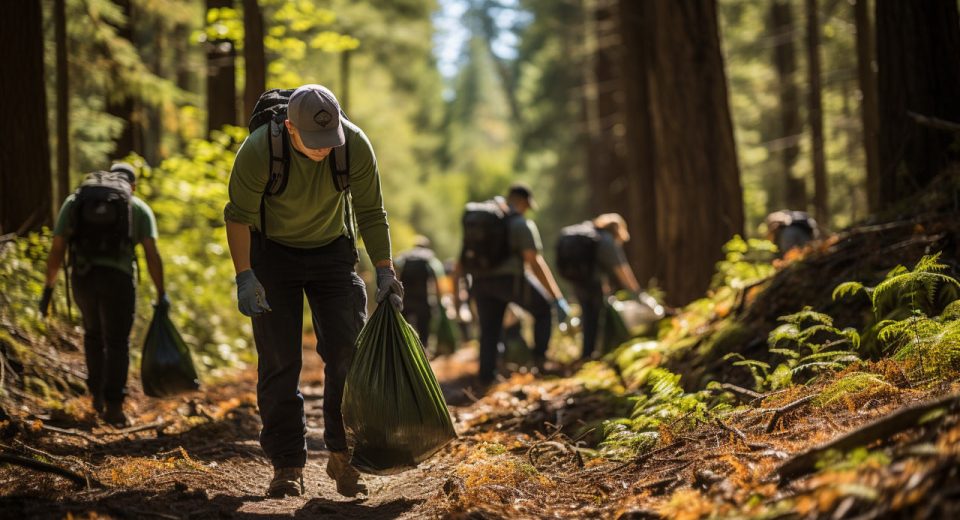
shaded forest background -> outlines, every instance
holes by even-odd
[[[655,1],[605,0],[33,0],[10,3],[0,24],[0,44],[24,51],[7,54],[0,87],[11,104],[0,149],[0,234],[23,235],[50,225],[60,203],[86,172],[106,167],[111,159],[126,157],[143,169],[137,192],[155,208],[161,230],[160,248],[169,265],[169,292],[185,304],[176,311],[188,318],[187,334],[210,355],[229,359],[245,348],[246,324],[233,309],[232,275],[221,216],[234,151],[244,137],[251,104],[264,89],[319,82],[336,91],[348,115],[368,133],[377,153],[396,252],[411,246],[415,233],[430,236],[442,258],[452,258],[459,250],[459,218],[464,203],[502,193],[512,180],[529,181],[542,208],[535,214],[550,258],[558,229],[605,211],[618,211],[626,217],[633,237],[627,252],[639,279],[664,290],[667,301],[681,305],[703,294],[724,245],[733,235],[759,236],[766,213],[783,208],[810,210],[825,229],[836,230],[881,211],[897,212],[897,202],[929,183],[958,151],[956,138],[960,112],[960,31],[956,0],[917,3],[894,0]]]

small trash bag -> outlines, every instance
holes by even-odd
[[[436,334],[436,355],[449,355],[455,352],[459,343],[459,335],[455,324],[447,314],[446,309],[441,306],[439,310],[438,322]]]
[[[604,353],[610,352],[614,350],[623,343],[629,340],[632,336],[625,323],[622,315],[620,306],[621,302],[614,297],[610,297],[604,305],[602,316],[602,347]]]
[[[352,464],[362,472],[383,475],[394,474],[414,468],[457,437],[443,396],[415,331],[392,305],[383,304],[378,307],[362,330],[357,340],[357,350],[347,378],[342,405],[344,425],[354,444]]]
[[[141,363],[141,376],[144,393],[152,397],[165,397],[199,389],[199,380],[188,347],[169,318],[169,304],[154,304],[154,315],[144,342]]]

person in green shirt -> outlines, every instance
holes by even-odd
[[[299,386],[301,368],[303,297],[308,298],[317,339],[317,350],[324,362],[324,441],[330,453],[326,471],[336,482],[338,492],[348,497],[367,492],[351,464],[341,411],[345,380],[354,355],[356,339],[367,317],[365,285],[354,269],[358,260],[347,197],[351,197],[358,229],[377,274],[377,302],[388,301],[402,310],[403,289],[393,268],[387,218],[383,206],[377,162],[371,144],[361,129],[344,118],[335,95],[322,85],[308,84],[296,89],[290,97],[282,129],[289,158],[286,186],[280,194],[264,196],[271,168],[269,124],[253,130],[238,150],[229,182],[229,199],[224,210],[228,242],[235,267],[239,310],[252,319],[254,337],[259,359],[257,393],[262,424],[260,443],[274,467],[274,476],[267,490],[268,496],[298,496],[304,493],[303,470],[307,457],[305,408]],[[336,147],[349,157],[349,192],[336,189],[331,151]]]
[[[106,240],[100,238],[95,245],[89,246],[93,233],[84,216],[84,209],[95,207],[81,196],[80,191],[67,197],[60,210],[53,232],[54,236],[47,262],[46,282],[40,302],[40,313],[46,317],[58,274],[69,248],[71,255],[71,279],[74,297],[81,311],[84,331],[84,349],[88,374],[87,385],[92,397],[93,407],[105,422],[117,427],[126,426],[129,422],[123,410],[129,364],[129,337],[135,314],[134,246],[142,245],[147,266],[161,305],[169,305],[164,289],[163,267],[156,243],[158,234],[155,217],[147,203],[132,194],[136,187],[136,175],[132,165],[120,162],[111,167],[111,175],[100,173],[129,197],[129,222],[117,221],[128,231]]]

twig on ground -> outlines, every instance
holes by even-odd
[[[78,437],[79,437],[93,444],[100,444],[99,440],[93,436],[83,431],[72,429],[64,429],[43,424],[41,426],[42,429],[56,433]]]
[[[0,462],[8,463],[35,470],[54,474],[65,478],[80,486],[91,486],[102,487],[101,483],[95,479],[58,466],[33,459],[8,453],[0,453]]]
[[[777,422],[784,414],[801,406],[814,399],[817,395],[813,394],[812,395],[806,396],[781,407],[773,409],[771,410],[774,412],[766,428],[766,433],[772,433],[774,430]]]
[[[741,431],[735,427],[726,425],[721,419],[717,418],[716,423],[720,428],[731,433],[735,435],[742,440],[745,446],[748,442],[746,435]]]
[[[724,383],[720,385],[720,389],[723,390],[728,391],[738,396],[744,403],[749,401],[743,397],[749,398],[750,402],[759,399],[763,400],[764,395],[754,391],[735,385],[728,383]]]

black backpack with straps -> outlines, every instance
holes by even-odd
[[[277,196],[283,193],[288,181],[290,164],[289,145],[289,134],[284,123],[287,118],[287,107],[294,89],[272,89],[262,93],[254,107],[248,127],[250,133],[265,125],[269,125],[267,131],[269,142],[270,158],[269,175],[260,206],[260,231],[266,237],[266,229],[264,199],[269,196]],[[332,149],[330,155],[334,186],[339,192],[348,192],[350,187],[349,151],[347,143]],[[351,220],[352,214],[347,196],[348,228],[352,228]],[[347,120],[346,115],[341,111],[340,116],[342,120]],[[352,236],[353,231],[348,229]]]
[[[463,243],[461,255],[461,264],[465,271],[472,274],[488,272],[496,268],[508,259],[512,253],[509,241],[509,219],[514,216],[502,199],[494,199],[489,201],[467,203],[462,219],[463,235]]]
[[[95,256],[110,256],[119,257],[125,252],[131,252],[133,247],[132,218],[132,189],[130,183],[123,174],[99,171],[88,175],[76,191],[72,212],[72,226],[68,233],[68,241],[72,255],[87,258]]]
[[[600,240],[600,235],[591,221],[581,223],[562,228],[556,245],[557,253],[556,259],[557,265],[557,271],[560,276],[572,282],[583,282],[591,279],[595,271],[598,245]]]
[[[398,273],[398,277],[404,287],[405,293],[405,297],[411,298],[426,297],[429,292],[428,288],[428,284],[431,279],[439,275],[434,272],[429,262],[433,255],[427,250],[422,251],[415,249],[402,255],[402,266]]]

